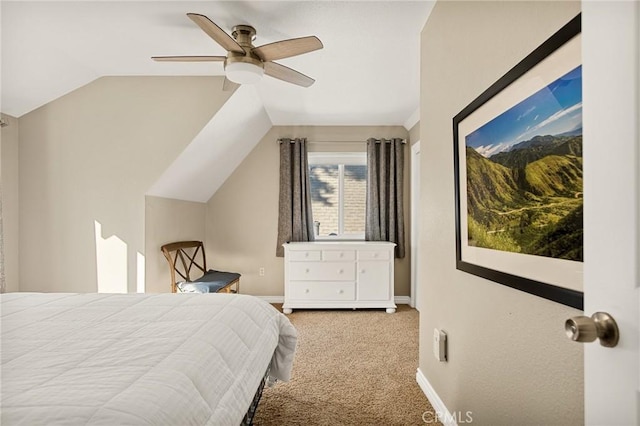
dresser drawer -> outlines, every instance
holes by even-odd
[[[322,250],[322,261],[352,261],[356,259],[355,250]]]
[[[289,261],[321,261],[321,250],[305,250],[303,251],[289,251],[288,256]]]
[[[358,250],[358,260],[390,260],[390,252],[387,250]]]
[[[292,281],[355,281],[356,277],[355,262],[291,262],[289,265],[289,275],[288,279]]]
[[[289,287],[289,292],[288,297],[295,300],[348,301],[355,300],[355,282],[301,282],[291,281]]]

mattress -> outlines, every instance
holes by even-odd
[[[296,332],[287,318],[266,302],[247,295],[225,294],[110,294],[11,293],[0,295],[1,321],[1,425],[75,424],[132,425],[240,425],[267,368],[272,379],[289,381],[296,343]]]

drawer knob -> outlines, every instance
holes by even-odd
[[[342,257],[340,258],[344,257],[344,253],[342,252],[341,251],[339,257]]]
[[[362,269],[361,272],[363,274],[367,271],[364,269]]]
[[[341,274],[343,273],[343,269],[339,269],[338,273],[339,271],[339,274]]]
[[[305,289],[305,293],[309,293],[311,291],[308,289],[309,288]]]
[[[377,258],[378,257],[378,253],[376,251],[376,254],[375,252],[373,256]]]
[[[341,289],[337,292],[340,294],[343,294],[344,292],[345,291]]]
[[[309,268],[306,268],[305,271],[305,273],[309,273],[310,272]]]
[[[309,255],[309,253],[307,252],[305,252],[305,257],[308,257]]]

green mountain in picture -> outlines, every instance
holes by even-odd
[[[513,146],[510,151],[498,153],[490,157],[492,161],[503,165],[510,168],[521,168],[532,162],[551,154],[560,155],[567,155],[582,156],[582,136],[580,135],[571,137],[567,136],[537,136],[529,141],[519,143]]]
[[[478,218],[486,211],[492,211],[500,208],[504,206],[514,206],[518,205],[517,200],[519,196],[517,186],[511,169],[502,165],[489,160],[477,153],[474,149],[467,147],[467,174],[468,190],[467,194],[468,200],[468,207],[472,217]]]
[[[486,158],[468,146],[466,152],[469,244],[475,246],[578,261],[582,261],[582,191],[583,185],[582,162],[582,137],[579,130],[555,136],[538,136],[515,145],[508,151]]]
[[[549,155],[538,160],[526,165],[524,172],[525,178],[524,189],[538,196],[559,196],[574,197],[582,192],[582,157]]]

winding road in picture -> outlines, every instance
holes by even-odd
[[[581,65],[490,121],[466,136],[467,207],[468,219],[468,244],[472,246],[577,261],[583,261],[583,180],[582,157],[582,88]]]

